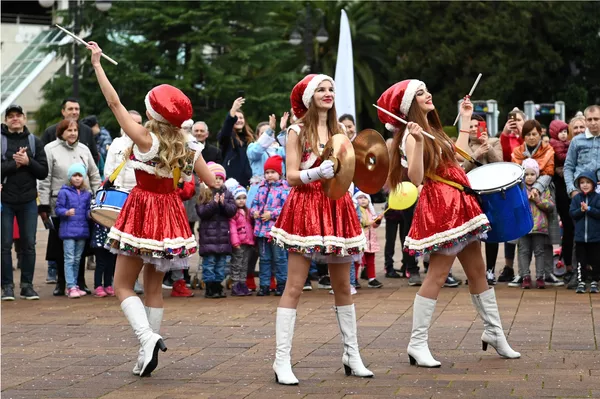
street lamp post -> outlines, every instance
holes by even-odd
[[[78,99],[79,95],[79,73],[78,69],[80,61],[80,47],[78,43],[74,42],[73,61],[73,96]],[[72,13],[74,24],[74,33],[78,35],[81,29],[81,24],[82,12],[84,4],[83,0],[74,0],[69,2],[69,7]],[[97,0],[95,4],[96,7],[99,11],[104,12],[108,11],[112,6],[112,0]],[[47,8],[53,7],[55,2],[54,0],[37,0],[42,7]]]
[[[304,25],[302,28],[304,35],[303,37],[299,31],[297,26],[290,35],[289,44],[296,45],[304,44],[304,48],[306,60],[306,63],[302,69],[302,73],[308,73],[317,70],[316,66],[313,61],[314,55],[314,40],[316,39],[317,43],[322,44],[328,41],[329,37],[328,33],[324,25],[324,21],[322,21],[321,26],[315,36],[313,32],[313,16],[315,16],[310,2],[307,2],[305,13]],[[317,8],[316,11],[324,18],[323,11]]]

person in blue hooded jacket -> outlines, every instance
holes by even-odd
[[[570,208],[570,213],[575,223],[575,239],[577,263],[577,267],[578,285],[576,291],[578,293],[586,293],[586,283],[588,279],[592,280],[590,286],[590,293],[599,293],[598,281],[600,280],[600,195],[595,191],[597,184],[597,177],[593,171],[583,171],[575,181],[575,185],[580,192],[573,197]]]
[[[86,293],[77,286],[77,277],[79,273],[80,260],[83,253],[86,240],[90,237],[89,226],[89,211],[91,200],[91,194],[86,188],[84,181],[84,177],[86,173],[85,165],[77,163],[70,166],[67,173],[68,179],[68,183],[62,186],[58,194],[55,211],[61,222],[59,228],[59,237],[63,242],[65,270],[65,277],[67,288],[69,298],[78,298]]]

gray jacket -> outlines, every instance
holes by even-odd
[[[48,176],[39,184],[39,192],[40,206],[51,206],[52,215],[54,215],[57,197],[60,189],[63,185],[67,183],[67,173],[70,166],[75,163],[81,163],[86,166],[87,174],[84,181],[87,187],[91,188],[92,196],[97,191],[101,184],[99,172],[89,148],[84,144],[77,142],[71,146],[65,141],[59,139],[47,144],[44,148],[48,164]]]

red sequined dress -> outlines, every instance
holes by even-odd
[[[114,225],[110,230],[105,247],[118,254],[141,257],[145,263],[152,263],[158,271],[165,271],[189,267],[187,259],[197,251],[197,243],[190,229],[184,206],[174,187],[172,171],[162,168],[157,170],[159,142],[155,134],[150,133],[153,141],[151,149],[146,153],[141,153],[135,145],[130,160],[135,173],[137,184],[131,191]],[[186,164],[181,170],[181,175],[186,182],[193,178],[193,166],[202,150],[202,143],[186,143],[189,155]]]
[[[293,187],[274,226],[271,231],[271,237],[276,243],[290,252],[305,254],[306,256],[331,263],[351,261],[348,257],[362,253],[366,245],[366,240],[359,222],[354,205],[349,193],[337,200],[332,200],[325,195],[321,181],[311,183]],[[321,161],[306,144],[302,155],[300,169],[305,170],[319,166]],[[300,129],[296,124],[289,128],[299,134]]]
[[[486,232],[490,230],[490,223],[475,197],[443,182],[436,181],[426,178],[415,210],[411,227],[405,242],[405,249],[412,255],[420,256],[427,253],[436,252],[449,255],[455,255],[471,242],[484,237]],[[463,169],[455,163],[439,166],[436,171],[436,175],[446,180],[470,187],[468,179]]]

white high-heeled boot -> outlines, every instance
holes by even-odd
[[[374,374],[365,367],[361,358],[357,338],[357,331],[355,307],[354,304],[343,306],[336,306],[335,310],[342,337],[343,349],[342,362],[347,376],[352,375],[364,378],[371,378]]]
[[[162,320],[163,318],[164,308],[151,308],[145,306],[145,309],[150,327],[154,333],[158,334],[160,329]],[[141,345],[138,354],[138,358],[133,370],[133,375],[140,375],[140,374],[144,359],[144,353]]]
[[[296,309],[284,308],[277,308],[276,325],[276,354],[273,366],[276,382],[283,385],[297,385],[299,382],[293,373],[291,365],[291,351],[296,315]]]
[[[476,309],[484,324],[484,331],[482,335],[482,349],[486,352],[488,344],[494,348],[500,356],[511,359],[520,358],[520,353],[513,350],[508,343],[504,334],[499,313],[494,289],[491,288],[478,295],[471,295],[472,301]]]
[[[140,370],[140,376],[147,376],[158,366],[158,350],[166,351],[167,349],[160,335],[153,333],[150,327],[144,306],[140,298],[136,296],[132,296],[127,298],[121,303],[121,307],[133,330],[140,343],[141,348],[144,354],[142,366]]]
[[[435,308],[436,300],[423,297],[417,294],[414,301],[413,308],[413,323],[411,337],[407,350],[408,356],[411,365],[416,365],[420,367],[436,368],[441,366],[440,362],[433,358],[428,347],[428,331]]]

